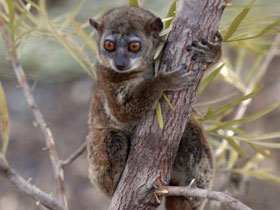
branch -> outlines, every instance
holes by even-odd
[[[183,187],[165,186],[167,187],[162,187],[158,190],[156,192],[157,195],[174,196],[187,196],[205,198],[218,201],[237,210],[252,210],[251,208],[243,204],[243,203],[236,199],[228,195],[221,192],[212,191],[203,189],[187,187]]]
[[[202,37],[213,37],[217,30],[222,13],[226,3],[224,0],[180,0],[177,4],[177,9],[173,27],[164,50],[160,69],[173,70],[180,65],[186,64],[188,66],[187,71],[191,69],[197,69],[196,82],[196,87],[190,90],[168,93],[168,98],[175,107],[175,111],[171,111],[166,102],[161,101],[163,119],[165,123],[163,129],[160,129],[155,114],[147,117],[138,127],[132,140],[130,153],[121,179],[112,199],[109,209],[112,210],[121,209],[132,210],[141,210],[145,209],[154,210],[159,206],[153,191],[163,185],[168,185],[171,171],[183,132],[187,123],[189,114],[191,113],[197,89],[205,70],[206,66],[201,63],[192,63],[189,55],[185,47],[194,40],[201,40]]]
[[[23,90],[26,99],[34,116],[34,117],[42,131],[45,138],[46,144],[48,148],[51,161],[56,181],[57,197],[59,202],[67,209],[67,202],[65,193],[64,182],[64,176],[62,168],[59,167],[59,160],[58,156],[56,152],[55,145],[52,133],[43,116],[36,103],[31,90],[27,82],[25,74],[17,56],[16,49],[13,45],[9,39],[10,35],[6,27],[0,25],[3,33],[2,36],[5,42],[8,51],[11,57],[12,65],[18,81],[20,86]]]
[[[83,154],[86,149],[86,142],[84,143],[73,153],[66,159],[64,161],[60,161],[60,167],[63,168],[69,165],[70,164],[74,161],[81,155]]]
[[[22,192],[26,194],[39,203],[48,209],[53,210],[65,210],[67,209],[63,207],[59,204],[58,204],[56,200],[52,198],[49,194],[47,194],[21,177],[15,170],[11,168],[4,157],[0,153],[0,175],[1,175],[14,185]]]

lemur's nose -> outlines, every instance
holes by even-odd
[[[124,70],[128,68],[129,64],[129,59],[128,59],[124,56],[116,56],[114,59],[114,63],[115,67],[119,70]]]
[[[123,62],[116,62],[115,65],[117,69],[122,70],[125,68],[125,63]]]

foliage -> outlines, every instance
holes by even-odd
[[[207,111],[202,118],[199,118],[205,125],[215,147],[220,150],[217,160],[217,164],[221,169],[253,176],[259,178],[273,180],[279,182],[279,178],[273,175],[269,170],[253,167],[261,161],[272,156],[266,148],[280,148],[280,143],[274,143],[266,140],[280,137],[280,132],[260,134],[256,135],[253,131],[248,132],[240,128],[241,125],[251,122],[259,118],[272,111],[280,105],[279,101],[250,116],[244,116],[244,114],[238,118],[232,118],[239,110],[252,100],[253,97],[257,95],[261,88],[259,84],[264,74],[266,69],[260,69],[263,62],[272,43],[267,37],[279,32],[280,15],[274,14],[258,16],[251,12],[258,6],[255,0],[251,0],[247,5],[241,5],[237,3],[233,3],[226,11],[230,15],[223,18],[220,30],[224,36],[224,47],[234,49],[237,53],[236,59],[227,60],[225,55],[223,61],[216,69],[208,72],[202,81],[198,92],[198,96],[202,95],[207,88],[207,86],[218,79],[223,80],[225,84],[232,86],[235,90],[234,94],[230,93],[225,97],[216,99],[199,104],[199,106],[207,107]],[[80,1],[75,10],[51,19],[48,16],[44,0],[40,0],[38,4],[30,0],[23,1],[4,0],[0,0],[2,11],[0,14],[0,25],[6,25],[9,31],[9,38],[13,44],[12,48],[16,53],[20,54],[19,49],[23,47],[30,37],[37,37],[55,41],[63,45],[89,76],[95,79],[95,73],[92,71],[94,64],[93,56],[96,49],[96,44],[93,40],[94,32],[89,32],[90,27],[87,21],[80,23],[75,19],[84,1]],[[160,34],[165,40],[171,30],[176,10],[176,0],[174,0],[167,15],[163,20],[165,23],[165,28]],[[3,106],[4,95],[1,87],[2,122],[7,122],[7,108]],[[3,132],[3,152],[5,152],[8,143],[8,125]],[[242,68],[247,61],[248,55],[254,55],[253,63],[251,67],[242,71]],[[163,43],[157,50],[155,57],[156,67],[156,71],[158,68],[160,55],[164,45]],[[234,168],[240,156],[247,159],[243,168]],[[157,113],[160,127],[163,127],[164,121],[162,120],[160,104],[157,104]],[[252,157],[245,153],[242,146],[244,143],[248,145],[254,153]],[[130,5],[138,6],[138,2],[130,0]],[[166,96],[164,97],[171,108],[174,109],[168,100]],[[263,6],[269,5],[269,2],[261,4]],[[221,102],[226,103],[217,107]]]
[[[6,153],[9,141],[9,117],[7,105],[5,94],[1,82],[0,83],[0,117],[2,128],[2,154],[5,155]]]

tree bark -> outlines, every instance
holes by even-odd
[[[155,113],[151,114],[143,121],[139,125],[132,140],[130,153],[121,179],[111,202],[109,210],[152,210],[157,208],[159,204],[154,192],[158,187],[168,185],[172,168],[181,138],[194,102],[197,89],[205,70],[207,66],[202,63],[195,63],[191,61],[189,53],[186,50],[186,46],[190,44],[194,40],[201,40],[202,37],[209,38],[213,40],[218,29],[220,19],[226,4],[225,0],[180,0],[177,4],[176,15],[172,30],[169,36],[163,53],[160,70],[166,69],[168,71],[176,69],[180,65],[186,64],[186,72],[196,68],[196,84],[194,88],[185,91],[171,92],[167,93],[168,98],[175,108],[173,112],[165,101],[161,99],[162,112],[164,123],[163,129],[159,128]]]

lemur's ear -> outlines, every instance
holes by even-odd
[[[89,18],[89,21],[90,25],[98,31],[101,31],[102,29],[102,25],[98,22],[91,18]]]
[[[160,18],[157,18],[153,20],[150,24],[150,29],[155,32],[160,32],[163,28],[163,24]]]

